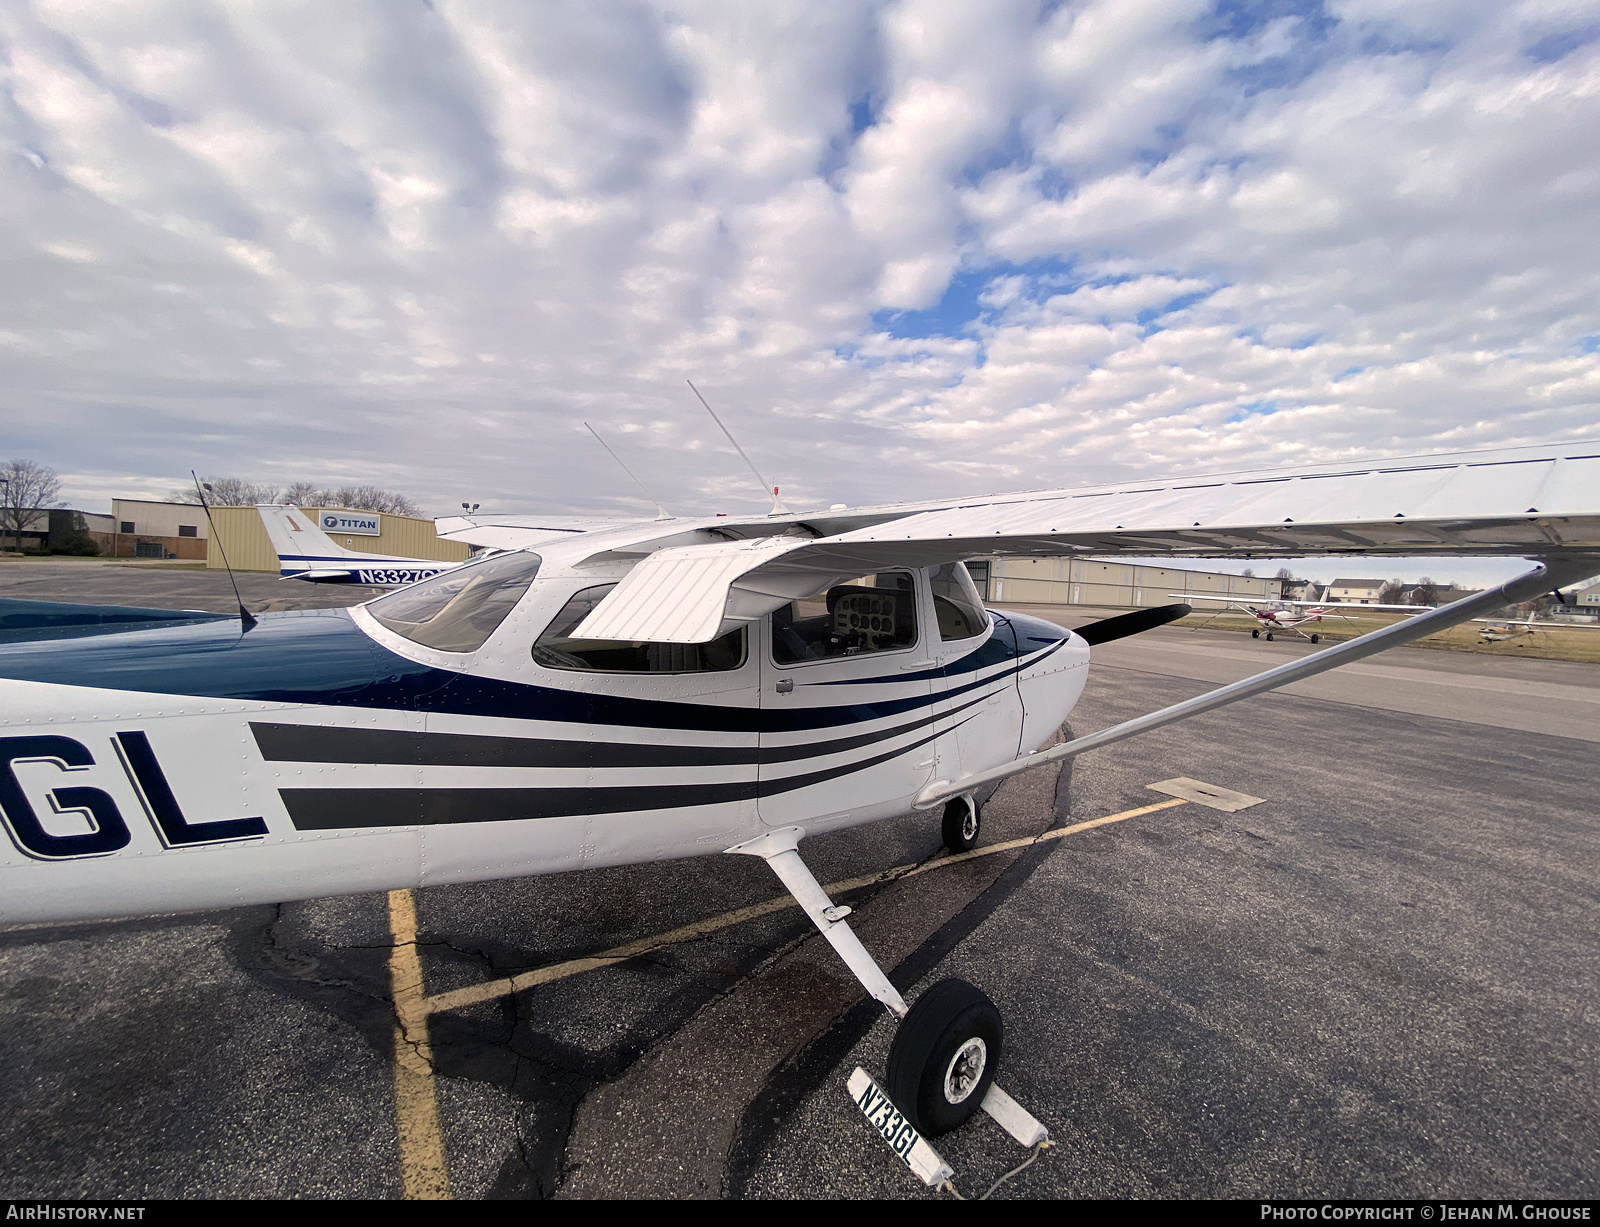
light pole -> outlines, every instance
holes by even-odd
[[[464,511],[465,511],[469,514],[475,513],[481,504],[477,503],[472,503],[462,502],[461,505]]]
[[[10,518],[9,513],[9,479],[5,478],[0,478],[0,506],[4,506],[7,513],[7,518]],[[20,527],[17,527],[17,548],[20,553]]]

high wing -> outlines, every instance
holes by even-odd
[[[434,522],[439,538],[460,541],[474,546],[505,550],[535,548],[548,542],[571,538],[578,535],[634,525],[659,525],[658,521],[637,519],[526,515],[506,515],[485,514],[439,517]]]
[[[1285,600],[1278,603],[1290,606],[1331,610],[1363,610],[1409,612],[1424,612],[1436,606],[1397,604],[1350,602],[1316,602],[1293,600]]]
[[[1567,584],[1600,570],[1600,440],[1581,443],[1119,484],[955,501],[733,520],[650,522],[596,533],[595,548],[639,560],[627,576],[575,631],[585,638],[695,643],[708,641],[828,583],[897,566],[926,566],[977,556],[1074,556],[1262,557],[1476,555],[1543,558],[1554,584]]]

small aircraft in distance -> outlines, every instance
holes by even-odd
[[[901,1020],[889,1053],[884,1114],[902,1157],[984,1109],[1024,1146],[1039,1143],[1044,1127],[993,1084],[1003,1039],[999,1010],[975,985],[945,980],[907,1004],[808,869],[798,849],[810,835],[931,810],[951,851],[971,849],[980,835],[982,789],[1004,779],[1264,693],[1600,572],[1600,443],[1594,442],[901,504],[760,513],[604,522],[529,516],[458,516],[437,522],[442,536],[501,551],[460,564],[353,608],[235,616],[159,610],[134,628],[95,606],[31,610],[0,649],[0,924],[39,923],[196,910],[732,853],[762,858],[868,992]],[[1083,691],[1094,647],[1186,616],[1188,603],[1118,615],[1073,631],[1035,617],[986,609],[963,563],[974,556],[1061,557],[1104,555],[1238,558],[1486,555],[1541,560],[1506,584],[1046,750]],[[362,565],[304,520],[284,566],[358,583]]]
[[[1554,630],[1600,631],[1600,624],[1590,623],[1563,623],[1550,619],[1530,618],[1524,619],[1475,619],[1485,624],[1479,632],[1479,640],[1483,643],[1494,643],[1530,636],[1536,632],[1548,632]]]
[[[1251,630],[1251,638],[1259,638],[1265,633],[1266,640],[1273,641],[1275,631],[1291,630],[1315,644],[1320,642],[1320,633],[1307,633],[1300,629],[1303,625],[1320,623],[1324,616],[1343,617],[1321,606],[1315,606],[1302,610],[1271,606],[1263,607],[1234,601],[1228,598],[1215,598],[1196,593],[1171,593],[1167,595],[1188,600],[1218,601],[1224,606],[1194,628],[1198,629],[1230,609],[1249,613],[1259,625]]]
[[[1259,623],[1251,632],[1252,638],[1264,637],[1271,642],[1275,631],[1292,630],[1316,645],[1322,637],[1317,631],[1309,634],[1299,628],[1327,617],[1341,618],[1347,622],[1354,619],[1335,611],[1342,609],[1398,612],[1414,615],[1432,610],[1432,606],[1384,604],[1326,603],[1318,604],[1296,601],[1279,601],[1278,606],[1291,606],[1297,608],[1260,607],[1223,598],[1214,598],[1194,593],[1171,593],[1167,595],[1188,600],[1218,601],[1224,606],[1213,617],[1232,609],[1249,613]],[[1479,643],[1501,642],[1553,629],[1594,630],[1600,629],[1596,624],[1575,623],[1564,626],[1546,619],[1513,620],[1480,618],[1473,621],[1485,624],[1479,635]],[[1212,619],[1206,619],[1194,628],[1199,629]]]

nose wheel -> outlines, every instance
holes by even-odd
[[[848,1085],[852,1097],[874,1128],[929,1188],[949,1183],[953,1172],[921,1135],[936,1136],[957,1128],[981,1109],[1021,1146],[1037,1153],[1050,1144],[1048,1129],[993,1081],[1001,1056],[1003,1028],[998,1010],[980,990],[960,979],[944,979],[926,990],[910,1007],[846,923],[851,908],[833,904],[796,851],[805,830],[791,825],[725,849],[730,853],[760,857],[768,864],[869,994],[901,1020],[891,1045],[886,1088],[880,1088],[861,1067],[852,1072]],[[969,804],[953,820],[946,809],[946,831],[958,819],[969,839],[976,841],[977,810]]]
[[[981,991],[961,979],[949,978],[930,987],[917,1000],[898,1027],[889,1054],[886,1090],[919,1132],[934,1138],[959,1127],[979,1109],[994,1078],[1001,1054],[1004,1028],[997,1008]]]
[[[945,805],[942,822],[942,834],[944,846],[953,853],[967,852],[976,846],[981,827],[980,811],[974,799],[968,795],[952,799]]]

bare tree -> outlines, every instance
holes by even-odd
[[[0,519],[0,523],[12,534],[17,548],[21,549],[21,535],[39,511],[54,503],[60,492],[59,476],[55,470],[26,459],[13,459],[0,468]]]
[[[282,502],[299,506],[316,506],[321,504],[323,491],[312,482],[299,481],[290,485],[282,494]]]
[[[1439,598],[1438,585],[1429,577],[1423,576],[1413,590],[1413,602],[1419,605],[1437,605]]]
[[[420,515],[419,507],[405,496],[373,485],[326,487],[307,481],[297,481],[281,491],[279,487],[236,478],[213,478],[201,478],[208,486],[205,499],[213,506],[250,506],[281,501],[299,506],[340,507],[352,510],[411,516]],[[193,487],[173,494],[174,501],[194,503],[200,501]]]
[[[419,509],[406,496],[371,485],[344,487],[328,492],[334,497],[332,505],[341,506],[353,510],[412,516],[419,515]]]
[[[1291,585],[1295,578],[1288,566],[1282,566],[1278,570],[1274,578],[1279,581],[1279,599],[1288,599],[1291,592]]]
[[[319,487],[309,482],[296,482],[283,493],[284,501],[300,506],[342,507],[351,510],[413,516],[421,514],[418,507],[406,496],[371,485],[331,488]]]
[[[1400,604],[1405,591],[1403,583],[1400,579],[1390,579],[1383,584],[1377,595],[1377,602],[1381,604]]]
[[[206,485],[205,501],[212,506],[254,506],[258,504],[276,502],[279,496],[279,487],[232,477],[201,477],[201,481]],[[172,501],[188,503],[200,503],[200,497],[194,486],[173,492]]]

